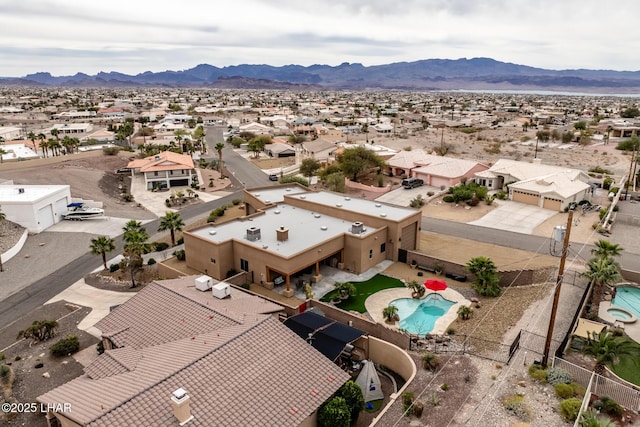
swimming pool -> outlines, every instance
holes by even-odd
[[[398,307],[398,313],[400,320],[399,327],[412,334],[422,335],[430,333],[433,329],[436,321],[450,309],[456,303],[445,299],[440,296],[432,297],[436,294],[430,294],[425,299],[401,298],[392,301],[390,304]]]
[[[640,318],[640,288],[632,286],[616,286],[616,295],[611,302],[616,306],[621,307],[632,313],[636,315],[636,317]]]

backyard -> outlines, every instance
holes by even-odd
[[[366,281],[360,282],[352,282],[356,289],[355,293],[348,298],[340,300],[340,302],[334,305],[339,308],[346,311],[355,311],[362,313],[366,313],[365,303],[366,299],[371,295],[382,290],[392,288],[401,288],[405,286],[402,280],[379,274]],[[322,297],[321,301],[329,303],[339,298],[339,290],[335,289]]]

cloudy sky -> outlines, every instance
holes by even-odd
[[[0,0],[0,76],[20,76],[41,71],[59,75],[113,71],[135,74],[146,71],[183,70],[204,62],[218,67],[241,64],[298,65],[360,63],[366,66],[434,58],[448,59],[488,57],[501,61],[552,69],[587,69],[639,70],[640,4],[638,0],[536,0],[238,0],[234,1],[180,0],[176,2],[64,0]]]

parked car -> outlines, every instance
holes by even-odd
[[[269,176],[269,180],[272,181],[278,181],[279,179],[277,175],[278,174],[270,174]]]
[[[408,179],[403,179],[402,184],[402,185],[405,189],[409,189],[418,187],[422,186],[425,182],[421,179],[415,178],[406,178]]]

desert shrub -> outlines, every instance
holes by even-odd
[[[147,263],[148,265],[152,265],[156,264],[156,260],[153,258],[149,258],[148,262]]]
[[[579,427],[616,427],[617,424],[605,416],[600,415],[595,411],[591,409],[583,412],[579,421]]]
[[[168,243],[164,242],[156,242],[152,245],[154,245],[154,250],[157,251],[162,251],[168,249],[170,245]]]
[[[185,261],[186,257],[184,249],[179,249],[181,250],[174,251],[173,254],[179,261]]]
[[[572,386],[568,384],[561,383],[557,383],[554,388],[555,390],[556,396],[562,399],[567,399],[574,396],[574,390]]]
[[[79,350],[80,346],[79,342],[78,337],[74,335],[71,335],[66,338],[61,339],[50,347],[51,354],[57,357],[64,356],[75,353]]]
[[[507,192],[503,190],[499,190],[496,194],[495,197],[499,199],[499,200],[503,200],[507,199],[508,195],[508,193]]]
[[[109,265],[109,271],[112,273],[118,271],[120,269],[120,265],[116,263]]]
[[[423,207],[425,203],[422,197],[422,195],[417,195],[417,197],[411,200],[410,203],[410,207],[414,208],[418,208]]]
[[[485,197],[485,202],[488,206],[492,205],[495,199],[495,197],[489,195]]]
[[[444,383],[439,387],[444,391],[448,391],[450,389],[450,385],[446,383]]]
[[[125,202],[129,202],[133,201],[134,198],[132,194],[126,193],[128,194],[122,194],[122,198]]]
[[[433,191],[429,191],[426,193],[428,197],[434,196],[435,193]]]
[[[349,427],[351,423],[350,414],[350,410],[344,398],[337,396],[331,399],[318,410],[317,423],[318,427]]]
[[[406,413],[409,408],[413,403],[414,397],[414,393],[412,392],[407,391],[402,394],[402,409],[403,413]]]
[[[3,365],[0,365],[0,382],[3,386],[7,388],[11,386],[14,380],[14,372],[11,366],[5,364],[1,364]]]
[[[226,274],[225,278],[229,278],[234,276],[239,272],[236,269],[232,268],[226,272]]]
[[[109,156],[113,156],[117,155],[120,150],[120,147],[106,147],[102,149],[104,154]]]
[[[547,381],[547,371],[541,367],[542,366],[536,364],[532,364],[528,369],[529,374],[531,378],[537,382],[542,383],[546,383]]]
[[[184,243],[184,237],[180,237],[177,241],[177,243],[175,244],[180,245]]]
[[[302,177],[296,176],[288,176],[286,177],[280,178],[279,183],[283,184],[290,183],[298,183],[306,187],[310,187],[308,186],[310,185],[308,180]]]
[[[520,395],[507,396],[503,401],[503,405],[506,410],[514,415],[518,418],[523,421],[528,421],[531,417],[531,410],[524,400],[524,396]]]
[[[560,404],[560,415],[568,421],[574,421],[577,417],[582,403],[581,399],[573,397],[568,399],[563,400]]]
[[[35,341],[43,341],[53,337],[59,324],[54,320],[40,320],[42,321],[35,320],[31,326],[23,330],[19,331],[17,339],[24,338],[26,339],[31,338]]]
[[[443,197],[443,202],[448,203],[453,203],[454,201],[454,200],[453,196],[448,195]]]
[[[447,329],[446,332],[447,335],[455,335],[456,331],[455,329],[450,327],[450,328]]]
[[[342,397],[345,401],[347,405],[350,409],[350,418],[353,423],[358,417],[360,412],[365,408],[365,404],[363,394],[361,388],[355,382],[350,380],[345,383],[338,391],[338,396]]]
[[[612,399],[606,396],[603,396],[593,403],[593,408],[614,417],[621,417],[624,412],[623,408],[616,402]]]
[[[440,365],[440,361],[439,357],[435,354],[431,352],[426,352],[422,357],[422,362],[424,369],[429,370],[433,372],[437,370],[437,369]]]
[[[236,206],[241,204],[242,203],[242,199],[233,199],[232,202],[233,205]]]
[[[440,404],[440,399],[439,395],[435,392],[431,392],[428,396],[428,402],[434,407],[439,406]]]
[[[424,408],[424,404],[420,401],[416,401],[413,405],[413,415],[418,418],[420,418],[422,415]]]
[[[569,385],[571,386],[573,390],[574,396],[578,397],[582,397],[585,395],[586,391],[585,387],[575,382],[574,382]]]
[[[547,382],[555,386],[557,384],[571,384],[574,380],[573,376],[567,371],[565,369],[552,367],[547,370]]]
[[[0,361],[6,360],[4,359],[6,358],[4,353],[0,352]]]

